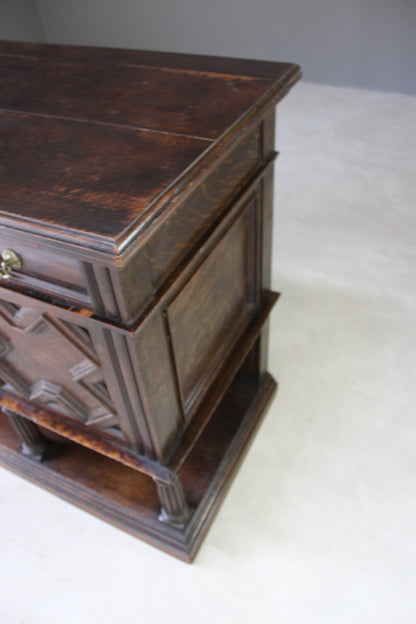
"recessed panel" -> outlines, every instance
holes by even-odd
[[[249,300],[249,281],[251,272],[248,268],[256,259],[248,257],[250,248],[249,241],[250,232],[248,226],[251,221],[249,211],[245,210],[209,255],[168,308],[168,317],[175,363],[186,414],[189,416],[203,397],[218,369],[245,325],[252,306]]]

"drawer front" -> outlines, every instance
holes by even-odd
[[[10,279],[0,279],[0,285],[28,294],[35,297],[62,304],[68,307],[75,305],[84,308],[91,309],[91,302],[82,265],[77,259],[46,249],[39,245],[33,245],[6,234],[0,234],[0,255],[6,249],[11,249],[19,256],[21,263],[20,268],[12,268]]]
[[[52,429],[61,436],[68,437],[82,428],[83,432],[80,442],[89,445],[96,431],[109,442],[151,458],[161,458],[170,450],[179,432],[180,422],[173,406],[174,397],[169,396],[169,379],[164,379],[163,393],[169,402],[169,410],[166,415],[157,402],[161,392],[154,396],[156,412],[145,413],[143,395],[148,389],[148,380],[140,374],[147,360],[137,361],[135,351],[135,334],[107,323],[99,321],[83,310],[78,312],[35,300],[5,288],[0,295],[0,387],[39,405],[49,407],[54,415]],[[167,370],[170,375],[168,354],[157,351],[158,344],[163,343],[164,337],[158,324],[154,326],[159,336],[154,344],[152,324],[144,332],[147,358],[153,361],[161,354],[164,360],[159,366],[159,370]]]
[[[25,398],[50,407],[56,411],[76,420],[105,430],[113,435],[120,436],[121,432],[117,415],[106,383],[105,376],[92,335],[86,327],[63,320],[38,307],[34,308],[18,305],[0,298],[0,384]]]

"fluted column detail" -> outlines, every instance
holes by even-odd
[[[39,430],[36,424],[27,419],[20,416],[10,411],[6,411],[9,421],[20,438],[21,442],[21,450],[22,454],[38,461],[42,461],[46,448],[46,439]]]
[[[160,520],[178,528],[184,528],[191,514],[191,509],[186,501],[182,486],[176,474],[170,482],[163,482],[155,479],[161,507],[161,511],[159,517]]]

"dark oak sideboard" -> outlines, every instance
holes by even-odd
[[[277,386],[267,370],[268,316],[278,296],[270,290],[275,105],[301,76],[298,65],[140,51],[11,42],[0,42],[0,462],[8,468],[123,529],[183,559],[192,560]]]

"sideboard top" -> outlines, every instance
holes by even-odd
[[[299,66],[292,64],[104,48],[6,42],[0,42],[0,224],[113,254],[121,253],[130,240],[146,231],[174,198],[197,178],[215,155],[258,112],[270,102],[276,103],[300,76]]]

